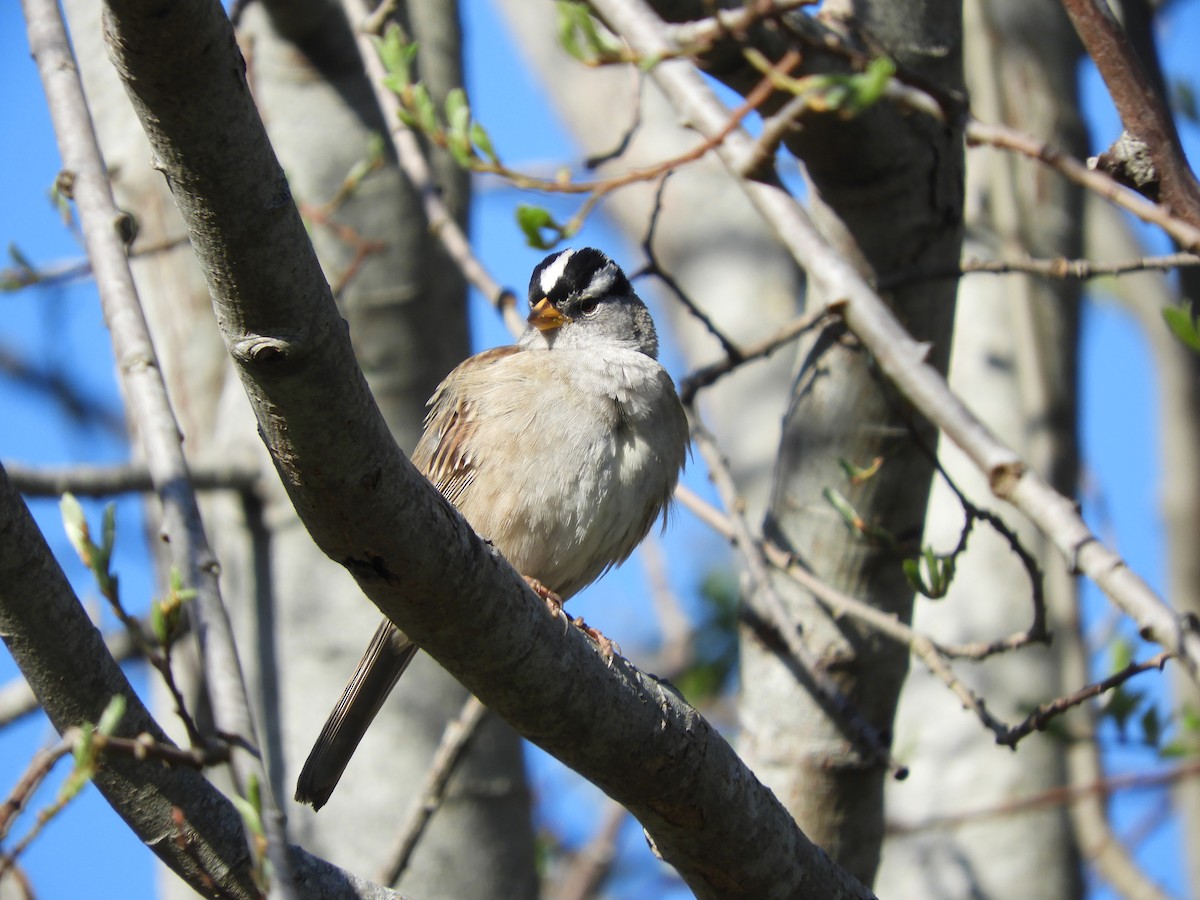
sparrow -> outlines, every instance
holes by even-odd
[[[552,253],[534,268],[530,282],[528,326],[516,344],[487,350],[464,361],[447,376],[430,398],[423,433],[411,460],[456,507],[481,537],[491,542],[544,599],[559,605],[628,557],[660,517],[664,518],[687,453],[689,427],[672,379],[657,360],[658,340],[650,313],[619,266],[599,250],[588,248]],[[368,727],[419,648],[386,618],[379,627],[314,745],[297,781],[295,799],[319,809],[327,802]]]

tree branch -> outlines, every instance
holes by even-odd
[[[142,462],[110,465],[28,466],[10,461],[5,464],[10,478],[20,492],[28,496],[57,497],[69,492],[79,496],[102,497],[128,493],[146,493],[155,491],[154,480],[148,467]],[[204,467],[194,467],[188,472],[192,487],[198,491],[232,490],[237,491],[250,491],[256,487],[260,478],[257,468],[218,464]]]
[[[60,735],[97,721],[114,695],[124,696],[127,708],[115,734],[136,740],[142,733],[158,744],[171,743],[137,696],[76,597],[6,473],[0,467],[0,635]],[[131,829],[168,867],[204,896],[253,900],[261,896],[253,880],[251,855],[241,820],[234,806],[197,771],[115,754],[96,771],[94,784]],[[291,848],[291,861],[298,888],[304,895],[353,898],[395,898],[395,894],[338,869],[298,848]]]
[[[1097,67],[1119,112],[1124,127],[1146,151],[1153,165],[1158,198],[1174,214],[1200,228],[1200,186],[1187,162],[1174,121],[1166,105],[1165,99],[1155,88],[1133,46],[1105,0],[1061,0],[1063,5],[1088,53]]]

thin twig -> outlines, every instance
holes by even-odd
[[[639,553],[646,572],[649,593],[662,633],[661,645],[655,667],[669,681],[692,665],[695,655],[695,649],[692,641],[693,629],[678,595],[671,586],[667,571],[667,557],[661,541],[651,534],[640,546]]]
[[[0,269],[0,291],[13,291],[32,286],[57,286],[87,277],[93,273],[90,261],[85,258],[57,262],[35,268],[23,262],[15,267]],[[189,243],[186,237],[166,238],[150,244],[135,244],[130,250],[130,256],[134,258],[155,255]]]
[[[1081,280],[1155,270],[1200,266],[1200,256],[1192,253],[1174,253],[1157,256],[1150,256],[1107,263],[1086,259],[1068,259],[1064,258],[1013,260],[968,260],[963,263],[962,270],[965,274],[976,273],[1009,274],[1014,273],[1043,275],[1047,277]]]
[[[690,55],[704,50],[722,38],[739,35],[755,24],[777,18],[802,7],[816,5],[820,0],[757,0],[735,9],[720,10],[713,16],[666,27],[673,42]]]
[[[1149,773],[1134,773],[1107,777],[1087,785],[1060,785],[1039,793],[985,808],[909,822],[892,821],[887,824],[886,833],[890,836],[904,836],[936,830],[949,830],[992,818],[1010,818],[1015,814],[1057,807],[1090,795],[1107,795],[1123,791],[1156,789],[1200,776],[1200,759],[1191,759],[1165,771]]]
[[[910,648],[911,652],[957,696],[966,708],[972,711],[984,725],[998,735],[1007,730],[1007,726],[989,714],[984,703],[954,672],[943,650],[930,638],[914,630],[895,616],[827,585],[798,563],[793,554],[771,542],[763,541],[759,547],[766,560],[805,589],[834,616],[847,615],[872,628],[882,635]],[[731,541],[736,541],[734,519],[711,505],[683,486],[676,490],[676,498],[708,525]]]
[[[1135,663],[1101,681],[1038,707],[1019,724],[1011,726],[991,714],[984,700],[956,675],[949,659],[956,657],[977,660],[1034,642],[1028,631],[996,641],[955,646],[942,645],[903,622],[895,615],[883,611],[827,585],[802,566],[793,554],[771,541],[756,539],[756,546],[768,563],[803,587],[835,616],[846,615],[907,647],[994,735],[998,744],[1012,746],[1034,731],[1043,730],[1052,719],[1098,695],[1118,686],[1134,676],[1150,669],[1161,669],[1171,654],[1164,652],[1142,663]],[[684,486],[676,489],[676,499],[722,536],[736,544],[738,540],[737,518],[717,509]]]
[[[39,357],[27,357],[12,347],[0,345],[0,374],[23,388],[43,394],[61,407],[61,411],[70,423],[90,427],[99,427],[109,434],[123,438],[127,436],[126,424],[119,411],[94,396],[59,366]]]
[[[1112,690],[1145,671],[1162,669],[1172,654],[1164,651],[1143,662],[1132,662],[1117,672],[1100,681],[1085,686],[1069,694],[1038,706],[1020,723],[1010,728],[1000,743],[1014,747],[1021,738],[1036,731],[1042,731],[1051,720],[1095,697]]]
[[[13,484],[25,495],[39,497],[57,497],[69,492],[77,496],[104,497],[128,493],[148,493],[156,489],[148,466],[141,462],[111,465],[30,466],[5,461],[5,468]],[[261,472],[256,468],[229,463],[213,465],[200,464],[192,467],[190,473],[193,487],[199,491],[229,490],[243,492],[255,490],[261,480]]]
[[[1047,278],[1085,280],[1144,272],[1200,266],[1200,255],[1189,253],[1173,253],[1156,256],[1149,256],[1106,263],[1088,259],[1049,258],[1003,259],[993,260],[967,259],[955,268],[897,271],[879,279],[880,290],[891,290],[909,283],[945,279],[954,279],[970,274],[1033,275]]]
[[[468,698],[457,717],[447,723],[440,743],[402,822],[394,850],[389,855],[387,864],[377,877],[380,883],[391,886],[397,883],[410,862],[412,854],[432,817],[443,801],[448,782],[471,739],[484,719],[486,707],[473,696]]]
[[[972,119],[966,123],[965,134],[970,145],[987,145],[1013,151],[1044,163],[1071,181],[1084,187],[1131,213],[1143,221],[1158,226],[1173,238],[1181,248],[1195,252],[1200,251],[1200,228],[1173,214],[1167,207],[1149,201],[1133,190],[1120,184],[1109,175],[1098,170],[1090,169],[1070,155],[1033,136],[1002,125],[983,123]]]
[[[723,358],[693,371],[682,379],[680,385],[681,400],[688,406],[692,403],[698,391],[713,384],[725,375],[747,363],[767,356],[809,331],[825,322],[830,317],[826,310],[820,309],[814,312],[801,316],[780,328],[771,335],[739,350],[737,357],[728,354]]]
[[[708,314],[700,308],[663,267],[659,261],[654,246],[654,240],[663,207],[663,196],[671,171],[663,174],[656,188],[654,201],[646,233],[642,243],[642,248],[649,262],[640,274],[652,274],[661,280],[672,292],[689,313],[701,323],[705,328],[720,344],[727,358],[739,360],[743,358],[743,354],[733,341],[720,330]]]
[[[203,750],[188,750],[154,740],[149,734],[143,734],[131,739],[96,733],[90,730],[85,735],[89,754],[121,754],[141,760],[152,759],[164,765],[201,769],[228,761],[229,751],[227,746],[215,744]],[[53,746],[37,752],[6,801],[0,807],[0,842],[7,836],[15,819],[26,806],[33,794],[48,776],[57,762],[80,747],[85,738],[84,729],[72,728]],[[57,815],[74,796],[75,792],[60,792],[58,798],[47,808],[41,811],[29,831],[8,851],[0,854],[0,881],[53,817]]]
[[[6,839],[15,820],[25,808],[33,794],[48,776],[59,759],[71,752],[73,745],[71,741],[63,739],[51,747],[38,751],[14,786],[9,796],[0,807],[0,842]]]
[[[0,728],[40,708],[40,703],[24,678],[19,675],[0,688]],[[120,662],[141,658],[143,643],[135,639],[127,626],[113,631],[104,636],[105,645],[115,661]],[[155,640],[147,618],[137,619],[137,624],[145,643]],[[178,633],[172,636],[173,641],[182,637],[189,629],[189,622],[186,617],[180,621]]]
[[[575,854],[567,871],[561,880],[559,887],[552,896],[553,900],[589,900],[596,896],[611,870],[616,856],[616,844],[622,826],[629,815],[624,808],[611,799],[605,798],[605,810],[600,814],[601,822],[590,842]]]

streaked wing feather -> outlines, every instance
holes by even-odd
[[[478,428],[475,408],[465,397],[462,388],[467,381],[487,377],[486,369],[522,350],[515,344],[483,352],[463,362],[441,383],[430,400],[423,434],[412,457],[414,463],[451,502],[455,502],[474,477],[473,460],[467,450],[471,437]]]

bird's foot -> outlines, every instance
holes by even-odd
[[[523,576],[529,586],[538,596],[544,600],[552,616],[563,619],[564,625],[564,633],[571,620],[567,616],[563,609],[564,601],[558,594],[548,588],[534,577]]]
[[[620,647],[617,643],[606,637],[603,633],[587,624],[582,617],[577,617],[570,621],[585,634],[597,643],[600,653],[610,668],[616,656],[621,655]]]

